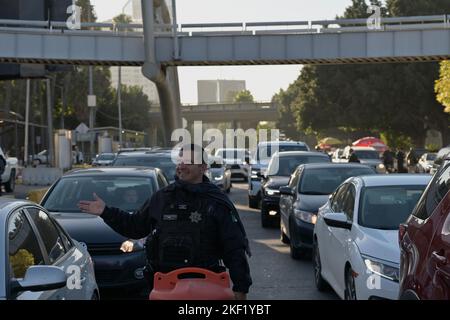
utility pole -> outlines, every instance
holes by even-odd
[[[118,88],[117,92],[118,98],[118,107],[119,127],[119,148],[122,148],[123,144],[122,129],[122,122],[121,103],[121,74],[122,74],[121,70],[121,66],[119,66],[118,73]]]
[[[92,160],[94,156],[94,130],[93,132],[94,126],[94,115],[96,104],[96,97],[93,93],[93,67],[89,65],[89,94],[88,99],[89,115],[89,119],[90,141],[90,159]]]
[[[46,79],[47,89],[47,111],[48,133],[48,162],[50,166],[54,166],[54,151],[53,132],[53,116],[52,109],[53,111],[51,92],[51,79]]]
[[[29,130],[29,119],[30,99],[30,79],[27,79],[26,86],[26,100],[25,121],[25,128],[24,149],[24,165],[28,165],[28,150]]]

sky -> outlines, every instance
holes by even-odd
[[[177,0],[176,3],[178,23],[211,23],[234,22],[262,22],[334,19],[336,15],[343,13],[346,7],[351,4],[351,0],[208,0]],[[197,80],[213,80],[217,79],[238,80],[246,80],[247,89],[251,91],[256,101],[270,101],[273,95],[281,89],[286,89],[298,76],[301,69],[301,65],[284,65],[280,66],[238,66],[216,67],[178,67],[181,100],[182,104],[197,104]],[[121,13],[128,0],[91,0],[99,21],[105,21]],[[125,12],[130,11],[132,6],[127,6]]]

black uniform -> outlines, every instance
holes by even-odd
[[[184,267],[197,267],[209,269],[216,272],[223,271],[222,261],[229,270],[231,279],[233,283],[233,291],[247,293],[252,282],[246,252],[250,255],[248,243],[245,232],[236,209],[229,199],[204,176],[204,182],[200,184],[189,184],[179,180],[155,193],[150,200],[145,203],[143,207],[132,215],[119,209],[106,207],[101,216],[107,224],[117,232],[132,239],[140,239],[148,236],[146,248],[150,268],[154,272],[167,272]]]

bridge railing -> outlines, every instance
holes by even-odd
[[[226,34],[256,34],[271,33],[275,34],[290,33],[316,33],[347,32],[368,31],[367,19],[338,19],[336,20],[294,21],[260,22],[218,23],[186,24],[180,24],[176,26],[176,35],[181,36]],[[142,36],[143,28],[143,24],[87,23],[80,23],[81,30],[69,30],[66,22],[42,21],[16,20],[12,20],[0,19],[0,29],[14,29],[20,31],[34,29],[40,32],[46,30],[53,33],[58,32],[87,32],[91,33],[98,32],[123,35],[127,34],[131,36]],[[450,15],[399,17],[381,18],[381,27],[378,31],[403,30],[425,29],[450,28]],[[172,24],[157,24],[155,35],[173,36],[174,32]]]
[[[276,104],[269,102],[257,102],[253,103],[240,103],[218,104],[190,105],[185,105],[181,106],[182,112],[188,112],[192,113],[199,112],[225,112],[248,111],[272,111],[278,108]],[[150,113],[160,113],[160,106],[155,106],[150,109]]]

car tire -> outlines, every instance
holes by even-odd
[[[270,216],[269,215],[268,211],[263,207],[261,209],[261,224],[263,228],[268,228],[272,226],[272,220]]]
[[[304,259],[306,255],[306,253],[304,249],[299,248],[295,247],[295,242],[292,233],[290,233],[290,255],[292,259],[297,260]],[[292,230],[292,228],[288,228],[291,230]]]
[[[91,300],[100,300],[100,299],[99,295],[97,291],[94,291],[91,297]]]
[[[346,268],[345,277],[345,290],[344,294],[345,300],[357,300],[355,284],[355,282],[354,278],[352,274],[353,272],[351,267],[347,267],[349,268]]]
[[[318,246],[317,241],[314,241],[313,246],[313,259],[314,277],[315,283],[317,290],[322,292],[327,290],[328,288],[328,284],[321,274],[321,265],[320,254]]]
[[[249,197],[251,196],[248,197],[249,207],[254,209],[258,209],[259,205],[259,202],[257,197]]]
[[[15,186],[15,169],[14,169],[12,170],[11,171],[9,181],[4,184],[5,188],[5,191],[9,193],[12,192],[14,192]]]

